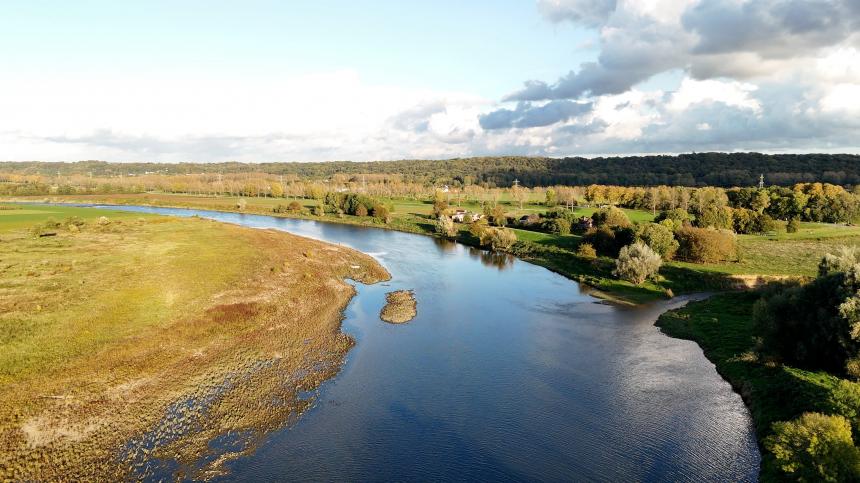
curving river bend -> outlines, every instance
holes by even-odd
[[[343,329],[358,340],[339,375],[319,388],[316,405],[288,429],[272,433],[254,454],[231,463],[225,480],[425,481],[434,480],[645,481],[752,481],[757,479],[760,458],[750,417],[741,399],[717,373],[696,344],[663,336],[653,323],[661,312],[687,303],[686,297],[638,308],[624,308],[601,303],[579,290],[578,284],[547,270],[515,259],[424,236],[370,228],[271,217],[184,209],[110,206],[115,209],[181,216],[194,215],[252,227],[277,229],[333,243],[344,244],[375,256],[393,274],[391,283],[357,287],[358,293],[346,310]],[[419,314],[411,323],[400,326],[383,323],[378,316],[386,291],[414,288]]]

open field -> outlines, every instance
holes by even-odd
[[[818,412],[843,415],[851,421],[855,434],[860,430],[860,420],[856,411],[860,384],[820,371],[808,371],[762,359],[757,352],[752,313],[754,302],[759,298],[757,293],[729,293],[715,296],[705,301],[690,303],[687,307],[666,313],[659,318],[657,325],[670,336],[694,341],[702,348],[706,357],[714,363],[718,371],[744,399],[751,412],[760,444],[771,433],[773,422],[793,420],[805,412]],[[762,449],[763,455],[761,481],[782,481],[771,453]]]
[[[198,219],[179,219],[81,208],[28,206],[0,210],[0,480],[99,480],[146,476],[148,460],[159,457],[176,458],[188,466],[183,471],[192,478],[215,474],[223,462],[252,448],[269,430],[282,426],[311,403],[299,396],[336,372],[353,341],[340,332],[341,312],[355,291],[343,278],[372,283],[389,278],[387,272],[370,257],[353,250],[274,231],[255,230]],[[55,236],[35,238],[26,227],[51,218],[60,222],[73,215],[87,221],[74,231],[62,223]],[[229,450],[208,443],[227,434],[242,435]],[[191,464],[210,454],[204,465]],[[104,215],[109,222],[95,222]]]

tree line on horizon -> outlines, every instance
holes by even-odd
[[[652,186],[663,185],[695,187],[700,186],[735,187],[758,185],[760,175],[764,175],[768,185],[790,186],[799,183],[822,182],[845,186],[860,184],[860,154],[800,154],[724,153],[713,152],[684,154],[585,158],[581,157],[558,158],[513,156],[458,158],[442,160],[410,160],[362,162],[340,161],[323,162],[211,163],[112,163],[101,161],[57,162],[0,162],[0,171],[21,175],[118,177],[147,175],[220,174],[260,173],[324,181],[336,175],[358,177],[372,175],[395,175],[405,182],[431,184],[483,185],[490,187],[569,185],[580,186],[592,184],[628,186]]]

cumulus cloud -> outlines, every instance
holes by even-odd
[[[538,105],[522,102],[513,110],[507,109],[500,109],[481,116],[479,125],[486,130],[517,128],[528,128],[544,126],[558,123],[589,112],[592,108],[592,104],[565,100],[558,100]]]
[[[538,9],[551,23],[566,22],[592,29],[600,44],[596,59],[581,63],[556,81],[533,79],[524,81],[523,87],[502,98],[499,107],[481,117],[481,126],[488,131],[507,129],[512,143],[523,141],[516,129],[527,127],[518,125],[530,106],[574,101],[594,107],[580,117],[560,116],[555,122],[534,124],[527,138],[530,149],[544,153],[595,154],[626,152],[673,152],[710,149],[730,150],[743,149],[784,150],[824,149],[858,150],[860,89],[860,3],[855,0],[649,0],[585,1],[538,0]],[[645,86],[644,82],[663,74],[678,75],[678,87],[668,90]]]

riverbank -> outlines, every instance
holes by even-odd
[[[197,478],[217,474],[223,463],[251,450],[268,432],[286,425],[312,403],[301,395],[335,374],[354,341],[339,330],[343,310],[356,291],[344,278],[370,284],[390,278],[387,272],[371,257],[354,250],[272,230],[257,230],[195,218],[183,219],[73,207],[18,207],[0,212],[0,408],[0,480],[110,479],[143,477],[155,470],[152,461],[178,460],[184,477]]]
[[[793,420],[805,412],[818,412],[844,415],[852,424],[856,441],[860,432],[860,384],[820,371],[808,371],[762,359],[757,350],[756,336],[753,325],[753,306],[758,297],[757,293],[729,293],[716,295],[704,301],[692,302],[682,308],[665,313],[655,323],[667,335],[696,342],[724,379],[728,381],[743,398],[751,412],[762,456],[761,481],[781,481],[786,477],[776,469],[773,455],[761,443],[771,434],[773,422]]]
[[[515,229],[520,239],[508,252],[527,262],[539,265],[591,288],[590,294],[617,304],[634,305],[666,298],[673,294],[690,293],[731,288],[737,288],[734,281],[712,271],[666,265],[662,270],[663,276],[657,282],[650,281],[637,285],[618,279],[611,274],[615,261],[605,257],[594,260],[579,258],[574,251],[576,243],[564,243],[578,237],[570,236],[548,243],[529,239],[531,234],[544,235]],[[275,206],[286,204],[289,200],[265,198],[251,198],[240,208],[235,198],[194,196],[159,193],[96,195],[70,195],[43,197],[20,197],[6,199],[10,201],[123,205],[135,205],[159,207],[201,209],[236,213],[259,214],[284,218],[303,219],[332,223],[371,227],[438,237],[432,219],[425,212],[427,208],[395,212],[388,224],[370,217],[327,214],[319,216],[299,211],[274,211]],[[471,246],[479,246],[479,240],[468,231],[468,225],[460,223],[454,241]]]

